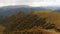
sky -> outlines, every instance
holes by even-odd
[[[0,0],[0,7],[4,6],[13,5],[27,5],[36,7],[37,6],[60,6],[60,0]]]

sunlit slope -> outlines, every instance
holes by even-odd
[[[43,10],[41,11],[40,11],[32,13],[33,15],[37,15],[42,18],[47,18],[46,21],[48,23],[52,23],[56,24],[56,27],[59,28],[60,28],[60,13],[59,12],[55,12],[44,10],[46,11]]]
[[[39,27],[36,26],[32,27],[32,28],[27,30],[27,29],[21,31],[17,30],[19,32],[13,31],[9,33],[12,34],[17,34],[18,33],[19,34],[23,33],[28,34],[28,33],[31,34],[60,34],[60,33],[55,31],[54,29],[50,30],[43,29],[42,27],[38,26]],[[16,33],[15,33],[15,32],[16,32]]]

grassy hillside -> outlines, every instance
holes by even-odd
[[[58,12],[51,12],[47,11],[49,12],[43,12],[45,11],[41,12],[39,12],[41,11],[37,12],[32,13],[38,15],[38,16],[43,18],[47,18],[46,22],[52,23],[56,24],[56,27],[59,28],[60,28],[60,13]]]
[[[37,26],[39,26],[43,28],[44,29],[48,29],[46,30],[51,29],[53,29],[57,31],[60,31],[60,14],[59,16],[60,13],[58,12],[54,12],[47,10],[42,10],[40,11],[36,12],[38,11],[34,12],[33,12],[29,14],[25,14],[21,12],[15,15],[10,16],[7,21],[5,25],[6,29],[5,28],[5,32],[10,32],[17,31],[21,31],[27,29],[27,30],[31,29],[35,26],[39,27]]]
[[[39,26],[37,27],[36,26],[32,27],[32,28],[27,30],[27,29],[20,31],[19,30],[11,32],[9,33],[12,34],[60,34],[60,33],[53,30],[46,30]],[[16,32],[17,33],[15,33],[15,32]]]

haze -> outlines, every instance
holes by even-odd
[[[0,7],[4,6],[13,5],[27,5],[35,7],[38,6],[60,6],[60,0],[0,0]]]

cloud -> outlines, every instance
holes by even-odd
[[[4,6],[11,5],[24,5],[37,6],[60,6],[60,0],[0,0],[0,6]]]

